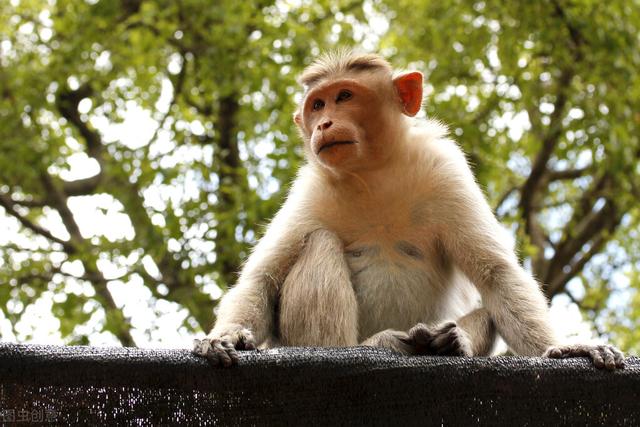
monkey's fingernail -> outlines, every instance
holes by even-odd
[[[206,358],[210,365],[215,367],[216,366],[219,364],[219,359],[216,353],[215,353],[212,352],[207,354]]]

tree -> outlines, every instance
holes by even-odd
[[[293,71],[301,68],[308,54],[311,32],[323,31],[327,8],[321,4],[289,12],[267,0],[251,4],[226,1],[157,2],[126,0],[120,2],[28,1],[2,6],[2,132],[1,204],[6,215],[16,218],[29,242],[26,246],[11,242],[3,248],[2,283],[9,283],[0,292],[4,315],[15,324],[26,307],[46,292],[57,296],[53,309],[69,342],[85,342],[88,338],[74,329],[98,311],[104,311],[104,329],[113,333],[124,345],[134,345],[129,323],[109,289],[109,282],[142,279],[154,298],[174,301],[189,311],[186,327],[206,330],[213,324],[216,299],[205,289],[212,284],[224,288],[234,281],[235,272],[259,230],[257,224],[269,217],[278,206],[285,188],[270,188],[291,178],[299,160],[290,119],[293,111],[290,96],[296,88]],[[78,212],[73,212],[72,201],[97,195],[107,196],[106,203],[126,215],[133,232],[112,242],[105,233],[83,234]],[[158,126],[142,140],[112,140],[105,134],[134,108],[144,108]],[[94,160],[96,173],[83,179],[63,179],[75,155]],[[91,284],[89,291],[70,293],[66,286],[75,280]],[[119,277],[106,277],[100,261],[123,271]],[[58,234],[41,224],[47,217],[63,225]],[[250,155],[261,143],[269,152],[265,159]],[[75,262],[79,275],[68,272]]]
[[[549,299],[563,293],[582,308],[601,330],[614,328],[624,347],[639,349],[635,328],[640,314],[638,306],[623,300],[632,295],[637,301],[638,243],[638,199],[640,195],[639,141],[640,59],[638,32],[640,9],[638,2],[571,2],[552,0],[541,2],[389,2],[392,26],[383,45],[401,61],[419,57],[433,91],[426,104],[427,114],[437,116],[450,125],[467,152],[478,178],[487,191],[498,215],[515,230],[521,252]]]
[[[397,65],[414,65],[426,73],[431,88],[426,111],[450,123],[501,217],[516,231],[523,258],[544,284],[549,298],[567,292],[601,326],[611,326],[622,344],[630,349],[639,342],[615,309],[611,276],[623,272],[631,278],[622,290],[637,299],[638,167],[638,6],[623,2],[566,4],[560,0],[528,5],[475,2],[304,1],[294,5],[278,1],[235,2],[122,0],[118,1],[18,0],[0,6],[0,224],[7,224],[8,237],[0,238],[0,309],[15,329],[37,301],[50,300],[65,343],[85,343],[96,330],[112,333],[123,345],[134,345],[139,331],[131,327],[130,315],[114,297],[115,288],[145,288],[152,304],[169,301],[171,310],[185,311],[183,326],[187,331],[207,330],[213,322],[219,293],[235,281],[236,272],[266,222],[279,206],[301,157],[291,118],[298,87],[294,77],[320,50],[343,44],[379,48]],[[101,229],[90,223],[117,216],[123,220],[119,230]],[[133,136],[121,133],[131,128],[131,116],[143,122]],[[640,314],[624,301],[625,317],[637,320]],[[78,163],[92,169],[83,175],[74,172]]]

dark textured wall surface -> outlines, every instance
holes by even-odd
[[[477,358],[430,357],[403,357],[384,350],[360,347],[342,349],[292,348],[242,353],[239,365],[229,369],[209,367],[207,362],[192,356],[188,350],[152,350],[127,348],[70,347],[0,344],[0,422],[53,422],[57,424],[128,425],[267,425],[490,425],[640,425],[640,358],[628,358],[626,369],[614,372],[598,371],[584,359],[559,360],[513,357]]]

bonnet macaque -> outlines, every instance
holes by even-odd
[[[624,355],[610,345],[560,345],[549,322],[547,303],[536,281],[519,264],[507,235],[492,213],[459,147],[447,135],[447,128],[435,121],[413,119],[421,108],[423,81],[420,72],[395,73],[381,56],[341,52],[322,57],[307,68],[299,79],[306,91],[294,118],[303,140],[307,163],[300,170],[286,201],[247,260],[236,285],[221,299],[216,325],[205,339],[195,341],[194,353],[207,358],[212,364],[228,366],[238,361],[238,350],[277,346],[380,346],[408,355],[490,355],[498,333],[516,354],[555,357],[589,356],[597,367],[612,369],[623,367]]]

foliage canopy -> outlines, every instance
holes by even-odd
[[[640,123],[640,3],[636,1],[547,0],[538,2],[365,0],[275,1],[15,0],[0,4],[0,309],[18,339],[28,339],[33,331],[24,325],[27,314],[49,309],[59,321],[59,334],[66,343],[85,343],[105,332],[127,346],[161,334],[157,321],[171,312],[181,312],[184,334],[210,328],[219,294],[232,284],[240,264],[283,198],[302,156],[291,117],[300,92],[294,77],[321,51],[341,45],[382,52],[396,67],[422,70],[427,79],[426,115],[445,121],[465,151],[499,218],[514,231],[524,264],[540,279],[547,297],[563,296],[578,304],[584,314],[625,349],[640,351],[640,275],[639,271]],[[120,296],[138,292],[155,313],[150,326],[136,326],[136,307],[125,306]]]

